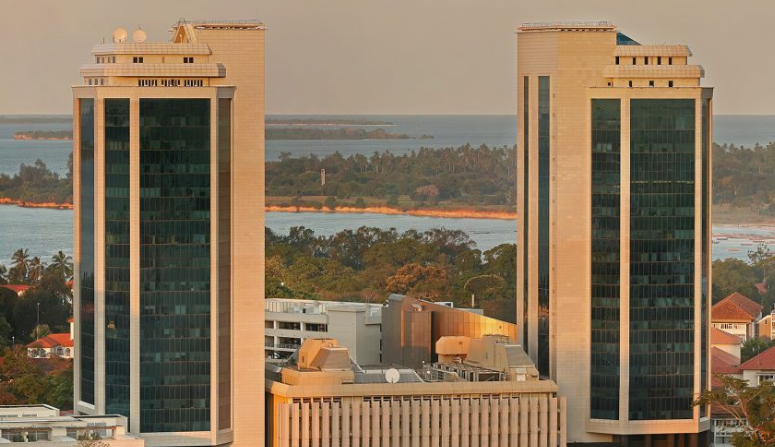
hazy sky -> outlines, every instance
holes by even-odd
[[[691,46],[695,62],[706,67],[705,85],[716,86],[716,114],[775,114],[775,59],[771,50],[775,37],[775,2],[764,0],[532,0],[57,0],[0,0],[0,114],[70,113],[71,109],[71,85],[78,82],[79,64],[90,62],[90,47],[110,36],[114,27],[123,26],[131,33],[138,24],[147,31],[150,41],[167,41],[169,26],[181,18],[259,18],[267,24],[267,112],[274,114],[513,114],[515,110],[515,30],[521,22],[556,20],[612,20],[620,30],[642,43],[682,43]]]

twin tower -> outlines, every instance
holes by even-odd
[[[264,127],[264,26],[258,21],[178,22],[167,43],[118,42],[94,46],[92,63],[82,67],[83,84],[74,87],[75,319],[75,411],[85,414],[117,413],[129,417],[130,432],[142,436],[148,446],[264,446]],[[518,32],[518,327],[520,340],[543,374],[555,380],[568,401],[569,442],[659,441],[666,436],[674,446],[693,445],[710,424],[706,407],[691,407],[692,397],[709,386],[710,195],[711,89],[701,87],[702,67],[687,64],[690,51],[685,46],[641,45],[604,23],[527,23]]]
[[[641,45],[606,22],[524,24],[518,31],[518,201],[519,225],[517,286],[520,339],[542,374],[555,380],[568,402],[569,442],[666,442],[677,446],[698,444],[698,433],[707,432],[710,424],[708,408],[691,406],[696,395],[709,387],[710,201],[712,88],[701,87],[702,67],[689,64],[690,50],[683,45]]]

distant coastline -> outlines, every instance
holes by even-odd
[[[14,133],[13,138],[15,140],[72,140],[73,136],[72,131],[65,130],[57,131],[35,130],[37,131],[21,131]]]
[[[406,210],[386,206],[357,208],[358,207],[337,207],[333,210],[326,208],[319,208],[308,206],[293,206],[265,205],[265,212],[281,212],[292,213],[303,212],[326,213],[359,214],[407,215],[421,217],[454,218],[494,219],[503,220],[515,220],[518,216],[514,212],[465,209],[450,209],[440,208],[412,209]],[[65,203],[38,203],[6,198],[0,198],[0,205],[13,205],[26,208],[37,208],[69,210],[73,210],[73,204]]]
[[[434,208],[429,208],[411,209],[405,210],[398,208],[384,206],[374,207],[335,207],[333,210],[326,207],[296,206],[268,205],[264,207],[266,212],[287,212],[291,213],[302,212],[328,213],[361,214],[405,215],[421,217],[458,218],[492,219],[507,220],[517,220],[517,212],[479,210],[462,208],[458,209]]]
[[[295,128],[280,127],[278,128],[267,128],[265,132],[266,140],[397,140],[420,139],[432,139],[433,137],[429,135],[423,135],[419,137],[415,137],[402,133],[391,133],[381,128],[372,130],[368,130],[357,128],[346,128],[328,129],[295,127]]]
[[[26,208],[43,208],[48,209],[73,210],[73,204],[69,203],[54,203],[48,202],[44,203],[32,202],[21,200],[16,200],[5,197],[0,198],[0,205],[13,205]]]
[[[315,118],[306,119],[302,118],[298,119],[287,119],[269,118],[265,120],[265,124],[269,126],[394,126],[395,124],[387,121],[360,119],[313,119]]]

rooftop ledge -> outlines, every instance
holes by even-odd
[[[520,32],[539,31],[550,31],[573,30],[603,30],[612,31],[616,29],[616,27],[611,21],[553,21],[551,22],[530,22],[522,24],[518,29]]]

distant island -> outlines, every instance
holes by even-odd
[[[415,139],[432,139],[433,137],[429,135],[423,135],[419,137],[413,137],[406,134],[390,133],[381,128],[373,130],[368,130],[353,128],[325,129],[308,128],[267,128],[265,134],[267,140],[392,140]]]
[[[14,140],[72,140],[73,136],[72,131],[67,130],[55,131],[40,130],[32,131],[24,131],[16,132],[13,137]]]
[[[333,118],[329,119],[316,119],[312,118],[306,119],[291,119],[269,118],[265,120],[266,125],[289,126],[393,126],[395,123],[384,121],[361,119],[337,119]]]

